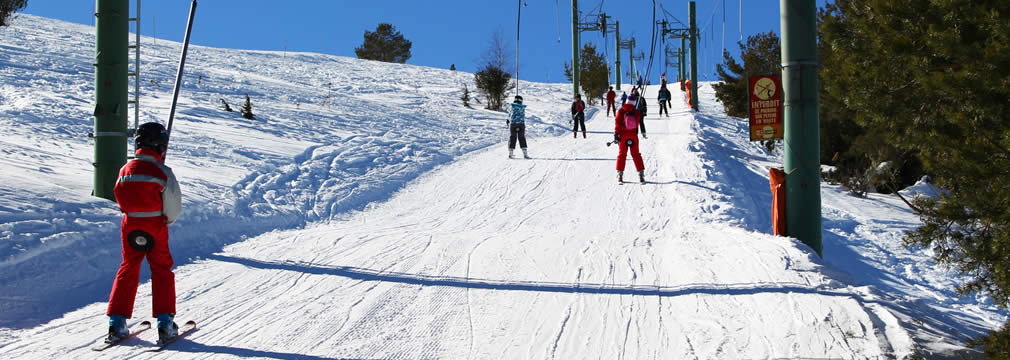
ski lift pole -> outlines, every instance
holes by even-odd
[[[182,79],[184,71],[185,61],[187,55],[193,21],[195,14],[195,10],[197,6],[197,1],[193,0],[191,6],[188,17],[187,25],[182,50],[173,92],[173,97],[167,126],[167,130],[170,141],[172,127],[179,94],[182,84]],[[167,156],[167,142],[166,145],[166,152],[163,156],[163,162]]]
[[[519,0],[519,12],[515,19],[515,96],[519,96],[519,25],[522,18],[522,1],[524,0]]]

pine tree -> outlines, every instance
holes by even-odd
[[[484,64],[481,68],[475,75],[476,85],[478,89],[484,96],[487,100],[486,108],[492,110],[500,110],[505,103],[506,98],[509,91],[515,88],[515,84],[511,80],[511,74],[505,70],[510,65],[509,60],[511,57],[511,50],[504,39],[503,33],[500,29],[492,33],[490,44],[484,53],[482,60]]]
[[[471,98],[470,93],[467,86],[465,84],[464,87],[462,95],[460,99],[463,101],[464,106],[468,108],[470,107],[469,102]]]
[[[456,71],[456,68],[454,64],[451,64],[450,69],[452,71]]]
[[[983,292],[1003,307],[1010,307],[1010,174],[1010,108],[1010,6],[1006,0],[981,0],[972,2],[909,0],[837,0],[826,5],[821,17],[821,42],[831,50],[826,79],[837,112],[847,114],[860,126],[879,138],[868,145],[912,156],[933,176],[934,184],[948,192],[939,198],[913,200],[913,205],[924,225],[906,234],[905,241],[911,248],[930,248],[937,263],[946,264],[973,278],[958,287],[961,293]],[[986,353],[1002,359],[1010,353],[1010,324],[978,340]]]
[[[240,108],[240,112],[244,118],[251,120],[255,120],[255,117],[252,111],[252,107],[251,100],[247,93],[245,96],[245,104]]]
[[[609,67],[603,54],[599,53],[594,45],[588,43],[583,46],[580,52],[580,87],[582,92],[586,94],[588,104],[591,105],[595,104],[597,100],[601,100],[603,95],[607,90],[609,83]],[[570,62],[566,61],[563,65],[565,74],[570,81],[574,81]]]
[[[374,32],[366,30],[364,34],[364,40],[361,46],[355,49],[355,53],[358,58],[378,61],[398,63],[405,63],[411,56],[411,51],[412,43],[408,40],[400,33],[389,23],[379,23]]]
[[[717,72],[721,82],[714,85],[717,99],[723,104],[728,115],[743,118],[749,118],[749,77],[765,75],[780,75],[781,51],[779,38],[773,31],[767,33],[749,36],[746,44],[739,43],[742,64],[738,63],[728,52],[723,52],[723,64],[717,65]]]
[[[233,112],[232,108],[229,105],[223,98],[220,98],[220,101],[223,105],[224,110],[227,112]]]
[[[511,80],[511,74],[492,64],[487,64],[483,69],[475,74],[475,78],[478,89],[484,94],[487,101],[487,109],[496,110],[501,109],[505,102],[508,93],[515,86]]]
[[[27,0],[0,0],[0,27],[6,26],[10,26],[10,21],[14,13],[25,8],[27,4]]]

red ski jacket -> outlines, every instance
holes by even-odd
[[[614,102],[616,98],[616,93],[612,90],[611,90],[607,92],[606,96],[606,100],[609,102]]]
[[[166,226],[174,223],[181,213],[181,190],[172,170],[163,164],[160,154],[151,149],[137,149],[136,158],[125,165],[121,168],[114,190],[116,201],[120,208],[127,218],[150,218],[164,216]]]

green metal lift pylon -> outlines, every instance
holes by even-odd
[[[816,0],[781,0],[782,55],[784,108],[784,145],[785,152],[784,167],[786,171],[786,233],[814,249],[818,255],[823,256],[821,201],[820,193],[818,69],[819,63],[817,51]]]
[[[94,157],[94,181],[93,196],[115,201],[113,190],[120,168],[126,163],[127,151],[128,60],[129,10],[128,0],[96,0],[96,13],[95,94],[96,104],[93,114],[95,118],[93,135],[95,140]]]
[[[692,99],[692,108],[695,112],[699,110],[698,90],[697,75],[697,41],[699,32],[696,23],[696,2],[692,0],[689,4],[690,22],[689,20],[690,44],[690,88]]]

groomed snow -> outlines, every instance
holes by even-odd
[[[324,55],[191,47],[168,161],[183,184],[184,216],[171,230],[180,320],[197,320],[201,328],[160,355],[144,354],[157,336],[151,333],[99,354],[88,350],[105,332],[105,303],[119,259],[118,216],[114,203],[90,197],[93,28],[21,14],[12,27],[0,31],[0,269],[0,358],[188,358],[523,359],[902,358],[914,353],[936,357],[965,351],[960,341],[1001,325],[1008,315],[984,296],[957,296],[953,288],[963,278],[931,262],[927,250],[905,248],[900,237],[919,224],[918,218],[893,196],[854,197],[838,186],[822,184],[824,260],[797,240],[770,235],[768,168],[782,163],[781,157],[747,141],[746,120],[726,116],[707,83],[700,88],[701,112],[690,112],[675,85],[672,116],[657,118],[656,86],[649,87],[648,139],[641,139],[648,184],[616,183],[616,146],[607,147],[614,125],[598,106],[587,112],[588,138],[572,138],[568,125],[569,84],[521,83],[528,106],[531,161],[505,158],[505,113],[462,107],[460,97],[464,83],[473,91],[473,74]],[[142,121],[166,119],[179,44],[159,39],[155,47],[145,40]],[[247,92],[253,99],[255,122],[221,110],[221,97],[237,110]],[[150,285],[140,286],[134,324],[150,313]],[[626,179],[636,178],[630,158]]]

